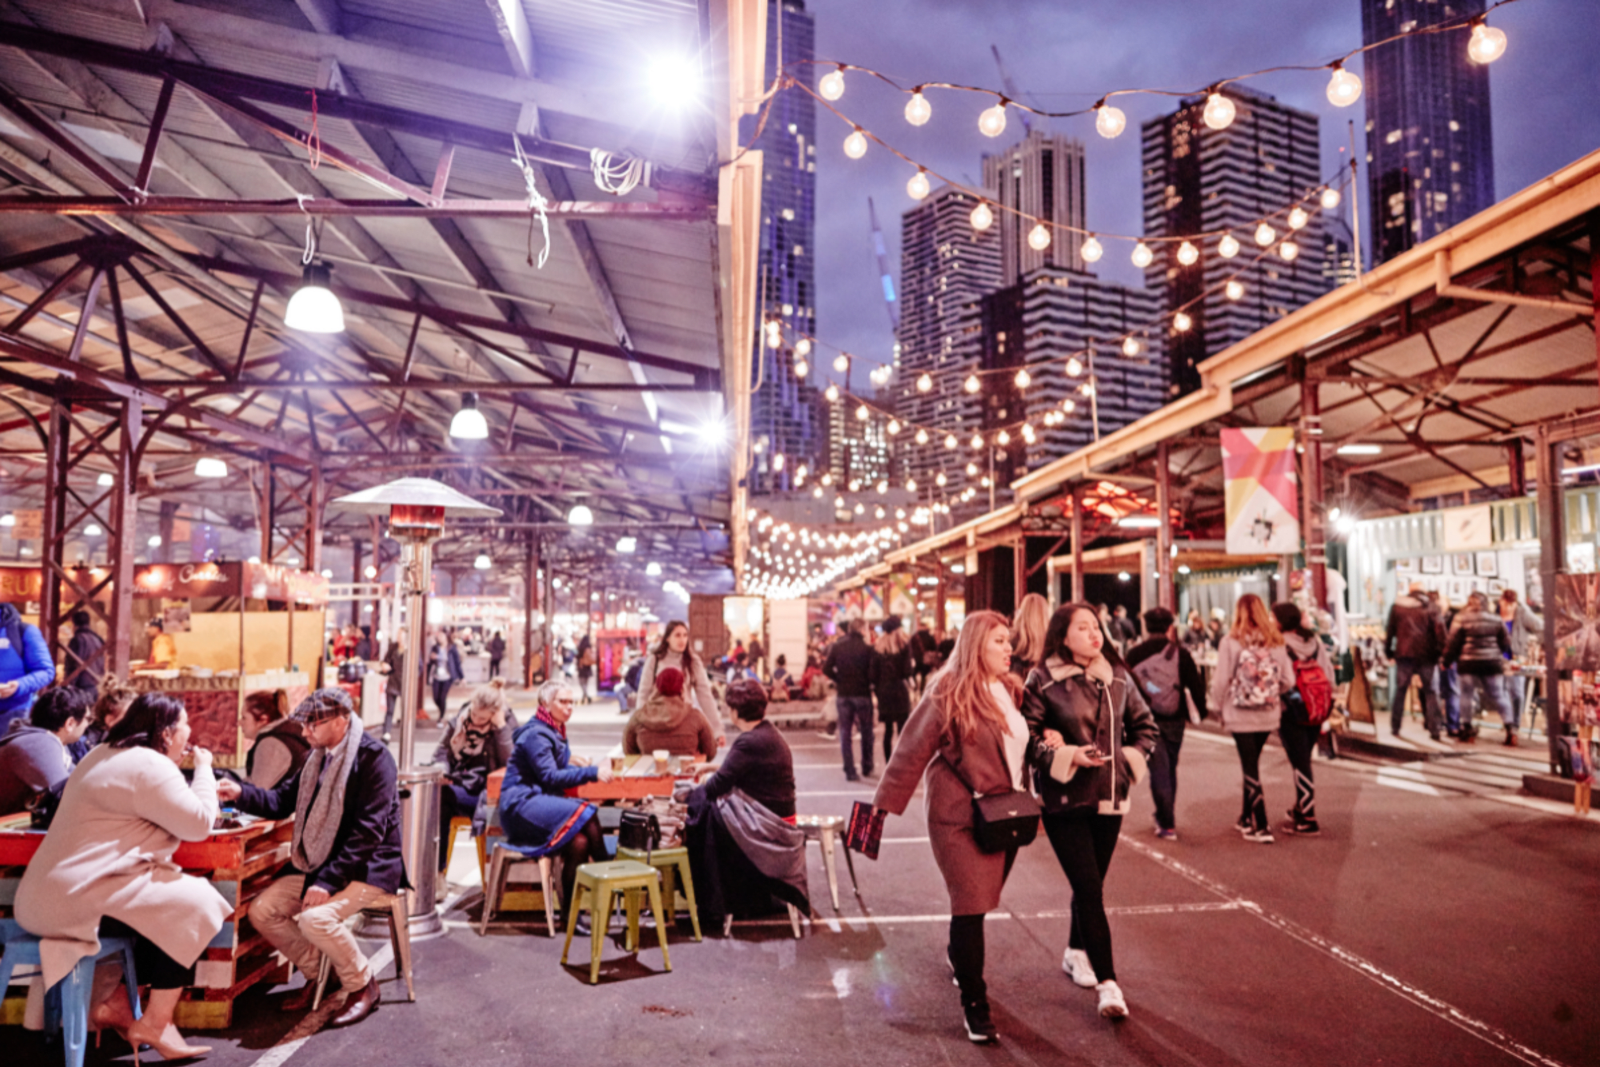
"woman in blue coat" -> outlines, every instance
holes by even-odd
[[[565,791],[593,781],[611,781],[610,765],[591,765],[586,758],[572,755],[565,728],[580,694],[574,682],[555,679],[544,684],[538,692],[539,707],[534,719],[516,733],[514,747],[503,781],[499,801],[499,820],[511,844],[545,847],[562,860],[561,889],[564,916],[571,905],[577,869],[582,863],[603,861],[608,858],[595,804],[563,795]]]
[[[0,604],[0,736],[4,735],[14,718],[25,721],[38,693],[55,680],[56,670],[43,634],[38,627],[23,622],[16,607],[10,604]]]

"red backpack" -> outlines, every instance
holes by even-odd
[[[1333,705],[1333,685],[1322,668],[1315,653],[1304,660],[1296,656],[1290,650],[1289,655],[1294,667],[1297,687],[1304,710],[1305,724],[1311,726],[1319,726],[1329,718]]]

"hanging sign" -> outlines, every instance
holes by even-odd
[[[12,532],[12,536],[16,541],[33,540],[41,540],[43,535],[43,510],[19,510],[14,512],[15,522]]]
[[[1290,554],[1301,550],[1299,522],[1294,429],[1287,427],[1222,429],[1221,441],[1224,463],[1226,507],[1226,553],[1239,555]]]
[[[1493,533],[1491,507],[1487,504],[1469,507],[1448,509],[1441,512],[1442,528],[1442,543],[1445,551],[1452,552],[1490,548],[1493,543]]]

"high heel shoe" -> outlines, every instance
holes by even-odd
[[[126,1000],[122,995],[118,994],[111,999],[93,1007],[89,1017],[89,1027],[95,1031],[95,1046],[99,1049],[101,1035],[105,1029],[113,1029],[124,1041],[128,1041],[128,1029],[134,1021]]]
[[[196,1046],[187,1044],[171,1023],[160,1032],[141,1019],[128,1028],[126,1036],[134,1051],[134,1065],[138,1067],[140,1045],[148,1045],[166,1061],[204,1056],[212,1051],[212,1046]]]

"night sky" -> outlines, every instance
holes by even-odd
[[[816,22],[817,57],[871,66],[906,84],[939,80],[1001,89],[989,45],[996,44],[1026,102],[1054,112],[1088,106],[1110,89],[1146,87],[1192,90],[1220,78],[1274,65],[1323,63],[1361,44],[1360,5],[1353,0],[806,0]],[[1509,37],[1507,52],[1491,66],[1496,195],[1501,200],[1600,146],[1600,0],[1519,0],[1490,17]],[[893,344],[871,241],[866,198],[874,197],[898,284],[900,214],[914,204],[904,187],[915,170],[874,143],[862,160],[848,160],[841,147],[849,127],[818,107],[818,336],[869,361],[888,362]],[[839,110],[927,166],[976,188],[982,152],[998,150],[1023,136],[1014,111],[1002,137],[990,140],[977,132],[977,115],[994,100],[974,94],[929,91],[934,117],[918,129],[902,118],[906,97],[859,74],[851,74]],[[1047,121],[1049,129],[1079,138],[1086,145],[1088,226],[1101,232],[1140,233],[1139,123],[1176,107],[1173,98],[1125,95],[1116,102],[1128,116],[1128,130],[1111,142],[1095,133],[1092,116]],[[1321,116],[1323,175],[1336,171],[1354,120],[1357,151],[1363,153],[1364,100],[1339,110],[1326,101],[1327,71],[1268,75],[1245,84]],[[1109,242],[1098,273],[1137,286],[1143,280],[1128,261],[1129,245]]]

